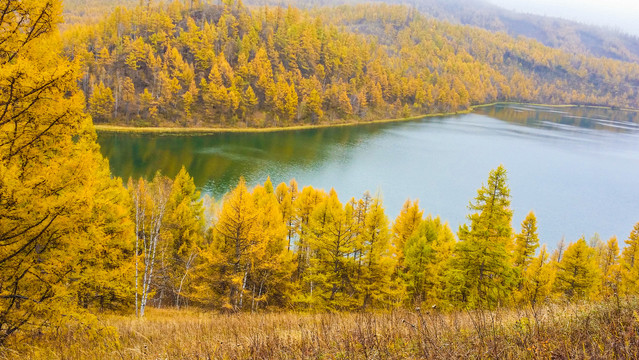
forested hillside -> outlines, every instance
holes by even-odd
[[[547,46],[560,49],[570,53],[600,57],[606,57],[622,61],[639,62],[639,38],[619,31],[580,23],[555,17],[520,13],[505,9],[481,0],[386,0],[385,3],[412,6],[423,14],[430,17],[455,24],[469,25],[474,26],[494,32],[503,32],[515,37],[523,36],[538,41]],[[364,4],[372,2],[365,0],[331,0],[327,1],[307,0],[290,0],[283,3],[305,7],[321,7],[352,4]],[[268,4],[274,6],[283,4],[276,0],[256,0],[247,2],[251,4]]]
[[[481,0],[385,0],[386,3],[412,6],[426,16],[456,24],[476,26],[494,32],[504,32],[514,37],[523,36],[536,40],[547,46],[561,49],[571,53],[610,58],[623,61],[639,62],[639,38],[619,31],[580,23],[553,17],[519,13],[502,8]],[[107,1],[89,0],[64,0],[65,14],[66,23],[87,23],[99,21],[103,15],[112,11],[118,6],[133,7],[140,4],[140,0],[111,0]],[[380,3],[380,1],[356,0],[248,0],[243,3],[249,6],[290,6],[308,9],[319,7],[373,3]],[[213,0],[208,3],[217,4]]]
[[[532,40],[516,39],[482,30],[431,20],[406,7],[385,5],[344,7],[309,14],[293,8],[266,8],[250,11],[237,2],[230,1],[223,5],[187,5],[177,2],[167,5],[138,7],[131,10],[120,8],[97,26],[76,26],[65,33],[65,53],[82,64],[85,74],[80,84],[87,97],[87,107],[96,122],[138,125],[207,126],[280,126],[378,119],[463,110],[474,104],[508,100],[560,104],[581,104],[638,107],[639,65],[573,55],[546,47]]]
[[[632,62],[639,63],[639,37],[624,33],[620,30],[612,29],[589,25],[550,16],[543,16],[513,12],[482,1],[454,0],[448,0],[444,2],[436,0],[418,0],[411,3],[425,14],[431,14],[438,19],[445,20],[455,23],[480,27],[493,32],[504,32],[514,37],[523,36],[536,40],[547,46],[561,49],[568,52]]]
[[[110,14],[117,6],[133,7],[142,3],[138,0],[62,0],[63,11],[62,13],[63,19],[62,28],[69,24],[76,24],[81,23],[86,24],[98,22],[103,18],[105,14]]]

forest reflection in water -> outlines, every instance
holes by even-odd
[[[528,211],[533,210],[537,213],[542,241],[553,247],[564,235],[571,241],[584,234],[588,237],[598,231],[603,238],[615,234],[624,239],[639,218],[639,185],[639,115],[635,112],[593,108],[572,108],[525,105],[497,105],[477,109],[475,113],[403,122],[263,133],[223,133],[211,135],[154,135],[99,133],[98,139],[103,153],[109,160],[113,174],[122,177],[152,177],[156,170],[173,177],[184,165],[202,190],[219,199],[244,176],[249,185],[261,184],[269,175],[275,184],[295,178],[301,186],[310,185],[326,189],[335,188],[343,201],[360,196],[365,190],[382,195],[389,216],[396,216],[407,198],[418,198],[426,213],[440,214],[455,231],[468,212],[466,207],[492,168],[502,163],[508,170],[515,214],[513,226],[516,230]]]

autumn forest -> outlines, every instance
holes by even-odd
[[[469,106],[499,101],[520,101],[537,103],[599,105],[638,108],[639,64],[572,54],[546,47],[535,41],[429,19],[408,6],[368,5],[324,9],[309,13],[293,8],[257,8],[249,10],[239,2],[227,1],[222,5],[188,5],[176,1],[166,5],[152,5],[130,9],[120,8],[96,25],[76,25],[64,33],[64,55],[81,63],[82,75],[79,85],[85,95],[88,110],[97,123],[143,126],[244,126],[255,127],[361,121],[466,110]]]
[[[578,238],[548,248],[538,236],[536,213],[530,211],[521,224],[514,224],[507,169],[498,163],[485,179],[477,179],[477,195],[467,203],[467,222],[456,230],[416,200],[407,200],[396,219],[387,216],[381,196],[363,192],[361,198],[341,199],[335,190],[299,186],[295,180],[274,185],[269,178],[252,188],[242,179],[220,200],[201,193],[184,167],[174,178],[158,173],[152,178],[116,179],[100,153],[94,124],[130,127],[178,127],[253,128],[346,123],[465,111],[476,105],[504,101],[639,109],[639,64],[547,47],[534,40],[436,20],[408,6],[373,4],[302,10],[292,7],[245,6],[240,1],[204,2],[196,1],[150,2],[116,9],[92,23],[63,23],[60,0],[0,0],[0,358],[59,358],[451,358],[558,358],[605,357],[632,358],[638,354],[639,224],[618,239]]]

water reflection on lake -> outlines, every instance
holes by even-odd
[[[334,186],[343,202],[366,191],[382,194],[389,216],[396,216],[406,198],[418,198],[426,213],[439,214],[450,223],[454,231],[465,219],[468,203],[475,195],[490,170],[502,163],[508,168],[516,230],[529,210],[534,210],[538,217],[541,241],[553,246],[564,236],[573,241],[584,233],[588,238],[598,231],[604,239],[615,234],[625,240],[639,216],[639,114],[632,112],[585,108],[553,108],[523,105],[499,105],[478,109],[476,113],[396,123],[269,133],[231,133],[200,136],[170,136],[100,133],[98,139],[115,175],[123,177],[150,177],[158,170],[173,177],[183,164],[193,176],[197,185],[218,198],[236,184],[239,177],[244,176],[249,184],[261,183],[270,175],[274,183],[296,179],[301,186],[308,185],[328,189]]]

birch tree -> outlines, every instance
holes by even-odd
[[[141,178],[136,185],[129,179],[129,186],[134,206],[133,210],[136,236],[135,243],[135,259],[136,313],[137,317],[143,317],[151,293],[158,249],[158,244],[161,240],[161,233],[166,206],[170,195],[172,181],[158,173],[150,183]]]

